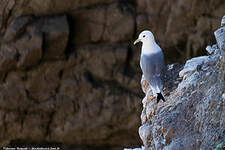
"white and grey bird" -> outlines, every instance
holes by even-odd
[[[163,75],[165,67],[164,56],[162,51],[158,44],[156,42],[154,36],[151,31],[146,30],[140,33],[138,38],[134,43],[134,45],[139,42],[142,42],[141,55],[140,64],[145,80],[147,80],[149,83],[151,87],[153,94],[153,95],[157,97],[157,103],[162,99],[164,102],[165,100],[163,96]]]

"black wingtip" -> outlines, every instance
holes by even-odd
[[[157,93],[157,103],[162,99],[165,103],[165,100],[162,94],[161,93]]]

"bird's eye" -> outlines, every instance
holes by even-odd
[[[146,35],[143,35],[143,39],[145,36]]]

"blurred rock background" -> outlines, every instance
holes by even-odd
[[[225,5],[225,0],[184,0],[180,1],[152,0],[88,0],[84,1],[78,0],[1,0],[0,5],[0,123],[0,146],[11,145],[36,145],[41,144],[58,145],[76,149],[120,149],[124,147],[133,147],[142,145],[137,132],[140,125],[141,100],[144,96],[140,86],[141,72],[139,68],[139,62],[140,46],[135,48],[132,44],[139,32],[145,29],[150,29],[155,35],[158,42],[164,51],[167,63],[182,62],[191,57],[204,54],[205,46],[216,42],[212,33],[220,26],[220,19],[224,15]]]

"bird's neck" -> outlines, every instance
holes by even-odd
[[[151,41],[147,42],[148,41],[144,42],[143,41],[142,50],[141,54],[143,55],[147,55],[159,52],[160,50],[160,49],[156,42],[155,41]]]

